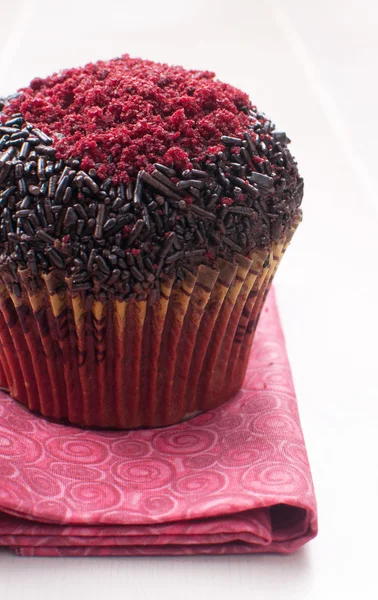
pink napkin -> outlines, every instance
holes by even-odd
[[[243,388],[234,398],[222,407],[181,424],[167,428],[127,432],[105,431],[90,431],[49,422],[31,413],[0,391],[0,545],[7,546],[23,556],[233,554],[261,552],[293,552],[317,534],[316,504],[310,470],[299,420],[296,399],[274,296],[271,292],[264,308]]]

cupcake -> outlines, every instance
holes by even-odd
[[[46,417],[85,427],[116,428],[152,427],[173,424],[224,403],[242,386],[258,320],[275,272],[301,218],[303,183],[288,145],[290,140],[239,90],[217,80],[212,72],[192,71],[124,56],[106,62],[102,61],[33,80],[28,87],[0,102],[0,382],[15,400]]]

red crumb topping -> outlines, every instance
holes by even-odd
[[[103,179],[112,176],[114,183],[126,182],[142,168],[148,168],[156,161],[182,169],[190,168],[193,160],[202,158],[209,148],[213,151],[221,150],[220,135],[241,136],[249,124],[245,108],[251,105],[247,95],[231,86],[214,79],[215,74],[205,71],[187,71],[182,68],[124,56],[117,59],[89,64],[82,68],[73,68],[43,79],[38,78],[4,109],[5,116],[21,111],[25,119],[53,137],[59,158],[80,157],[84,171],[96,167],[98,176]]]

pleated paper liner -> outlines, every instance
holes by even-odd
[[[261,269],[257,275],[244,306],[242,312],[231,348],[230,355],[223,382],[224,384],[221,393],[225,399],[231,397],[235,392],[239,390],[244,380],[253,341],[259,318],[261,314],[264,303],[269,291],[276,272],[283,257],[302,218],[301,213],[299,213],[294,220],[291,226],[287,231],[285,237],[282,239],[273,247],[268,256],[269,263],[268,267]],[[261,259],[265,258],[262,254]]]
[[[255,251],[248,257],[235,255],[235,265],[219,259],[216,269],[201,265],[195,275],[187,271],[181,285],[168,277],[162,282],[160,299],[150,306],[146,302],[110,300],[104,301],[70,290],[70,280],[57,270],[43,277],[38,287],[30,284],[30,274],[27,269],[20,271],[22,297],[14,295],[5,277],[0,286],[0,384],[8,389],[12,396],[30,409],[52,419],[63,420],[85,427],[118,428],[157,427],[172,424],[218,406],[227,400],[242,384],[256,326],[268,291],[280,260],[297,226],[297,220],[283,239],[276,243],[269,252]]]

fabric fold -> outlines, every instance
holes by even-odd
[[[312,479],[299,419],[295,393],[273,291],[271,291],[263,309],[242,389],[223,406],[180,424],[165,428],[128,431],[88,430],[49,421],[32,413],[0,391],[0,546],[6,546],[23,556],[72,556],[230,554],[264,552],[293,552],[317,534],[317,511]]]

